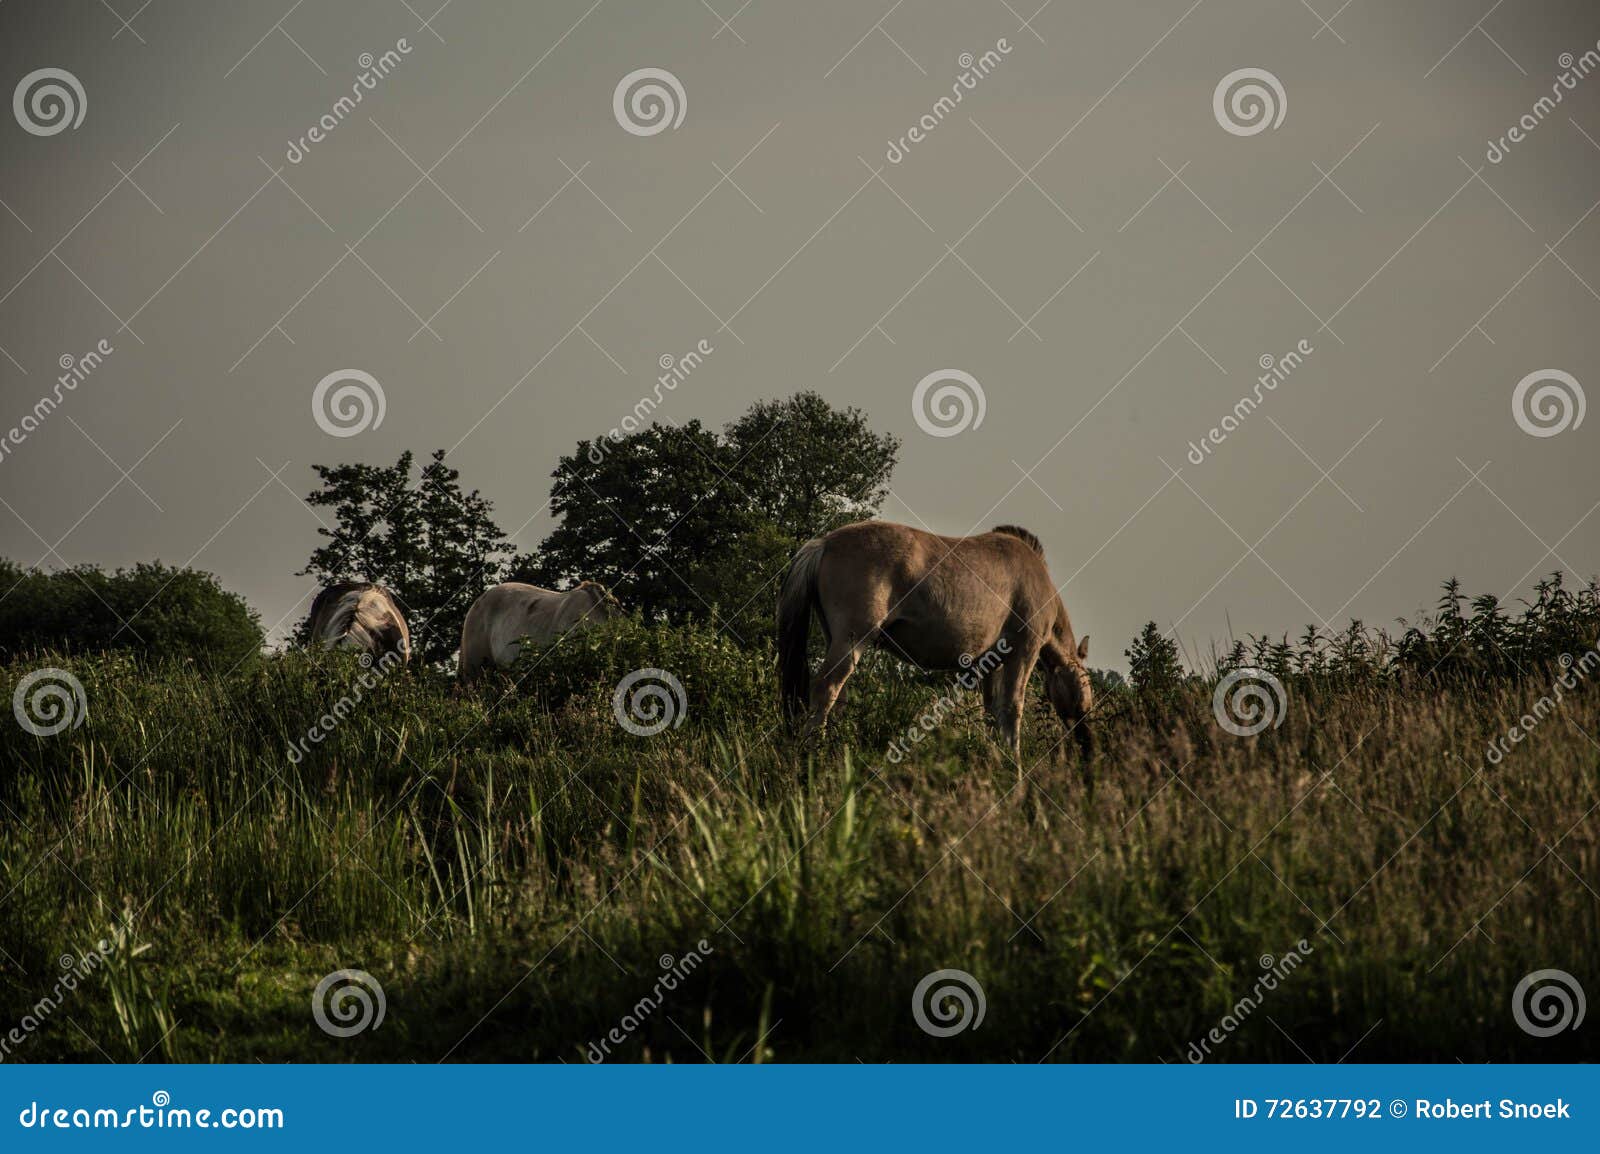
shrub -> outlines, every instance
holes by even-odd
[[[224,590],[211,573],[148,562],[109,573],[89,564],[51,573],[27,569],[0,559],[0,583],[8,592],[0,602],[0,657],[7,659],[44,650],[78,653],[114,650],[130,651],[143,658],[187,658],[209,668],[228,669],[258,654],[263,638],[258,614],[238,595]]]

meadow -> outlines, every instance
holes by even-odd
[[[1596,625],[1592,588],[1586,611],[1528,627],[1538,643],[1518,656],[1515,627],[1483,644],[1469,619],[1441,620],[1394,652],[1261,644],[1286,689],[1279,723],[1242,738],[1217,725],[1210,676],[1102,695],[1089,765],[1037,701],[1025,717],[1022,773],[992,742],[975,693],[934,709],[946,683],[875,656],[853,682],[829,737],[808,747],[781,724],[771,650],[737,646],[711,629],[616,622],[530,654],[517,674],[461,690],[448,674],[415,666],[378,678],[348,655],[285,651],[224,671],[118,654],[27,653],[0,667],[0,693],[45,664],[70,670],[86,688],[87,720],[51,737],[0,725],[0,1032],[29,1020],[5,1061],[331,1061],[1188,1061],[1203,1038],[1206,1061],[1557,1061],[1596,1057],[1593,1028],[1537,1038],[1515,1024],[1511,993],[1525,973],[1552,966],[1590,977],[1600,950],[1600,696],[1584,678],[1549,712],[1536,705]],[[913,991],[928,973],[954,967],[977,978],[987,1007],[981,1025],[945,1038],[926,1033],[912,1012]],[[367,970],[383,989],[383,1020],[352,1037],[330,1036],[313,1020],[313,989],[340,968]],[[646,737],[619,726],[611,695],[630,670],[672,670],[686,690],[680,722]],[[44,1008],[60,973],[105,940],[104,963]],[[1485,752],[1527,713],[1537,724],[1494,761]],[[894,759],[885,754],[930,709],[939,721]],[[1258,980],[1292,954],[1298,964],[1263,994]]]

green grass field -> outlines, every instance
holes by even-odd
[[[989,739],[974,694],[897,762],[884,752],[938,696],[938,684],[876,657],[851,686],[840,724],[821,747],[803,748],[779,726],[772,659],[697,631],[629,626],[577,636],[532,659],[520,691],[507,679],[463,692],[445,675],[409,669],[378,681],[296,762],[288,754],[365,672],[347,656],[272,655],[224,676],[180,664],[143,668],[128,657],[33,655],[0,668],[7,699],[25,673],[48,664],[70,669],[85,687],[88,721],[50,737],[0,725],[0,1034],[17,1025],[6,1061],[581,1061],[616,1028],[611,1061],[1184,1061],[1212,1029],[1211,1061],[1562,1060],[1597,1056],[1594,1028],[1538,1038],[1515,1024],[1511,994],[1524,973],[1554,966],[1593,982],[1600,945],[1600,695],[1584,684],[1494,766],[1484,750],[1547,691],[1550,678],[1288,678],[1283,724],[1240,738],[1217,726],[1208,685],[1194,680],[1160,703],[1113,697],[1100,711],[1091,791],[1073,745],[1040,709],[1027,714],[1022,776]],[[624,673],[649,665],[673,671],[687,690],[683,723],[648,738],[625,732],[613,715],[611,692]],[[327,973],[348,968],[370,972],[387,1003],[382,1023],[351,1037],[329,1036],[313,1019],[312,991]],[[924,1033],[911,1011],[923,975],[950,967],[973,974],[987,1003],[982,1025],[947,1038]],[[107,940],[106,961],[39,1012],[69,962]],[[1239,1003],[1292,950],[1299,965],[1250,1006]],[[695,964],[665,991],[659,980],[694,952]]]

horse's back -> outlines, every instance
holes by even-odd
[[[514,663],[524,639],[537,643],[553,640],[568,628],[581,613],[576,610],[572,591],[560,592],[521,582],[503,582],[485,591],[472,605],[463,624],[461,663],[465,672],[470,672],[488,661],[503,667]]]
[[[1042,563],[1030,547],[1016,537],[990,533],[972,537],[945,537],[914,527],[888,522],[860,522],[827,534],[818,573],[818,593],[828,622],[847,633],[862,637],[874,633],[902,656],[926,668],[953,668],[962,658],[988,648],[1034,610],[1037,600],[1050,587],[1047,576],[1041,584]]]

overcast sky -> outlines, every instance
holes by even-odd
[[[442,447],[524,548],[547,534],[550,470],[575,441],[613,427],[653,385],[661,358],[714,349],[656,415],[721,425],[756,400],[813,388],[904,440],[885,516],[956,536],[1012,521],[1037,532],[1094,664],[1126,668],[1122,648],[1146,619],[1176,630],[1192,656],[1233,635],[1413,615],[1453,573],[1472,590],[1519,596],[1550,569],[1584,580],[1600,568],[1600,416],[1561,412],[1600,376],[1600,64],[1600,11],[1585,3],[1165,0],[1096,3],[740,0],[487,2],[290,0],[226,5],[180,0],[11,0],[0,7],[0,59],[13,106],[0,127],[0,426],[12,427],[55,387],[60,362],[106,342],[113,352],[0,458],[0,555],[45,567],[158,559],[213,570],[283,636],[315,590],[295,573],[316,543],[310,466]],[[313,416],[317,384],[343,369],[371,375],[383,397],[382,424],[334,437]],[[664,125],[614,103],[620,81],[640,68],[671,74]],[[919,381],[944,370],[947,384],[983,400],[981,423],[912,409]],[[1244,68],[1269,107],[1236,111],[1219,83]],[[54,83],[76,107],[53,119],[26,98]],[[1263,389],[1261,359],[1301,361]]]

